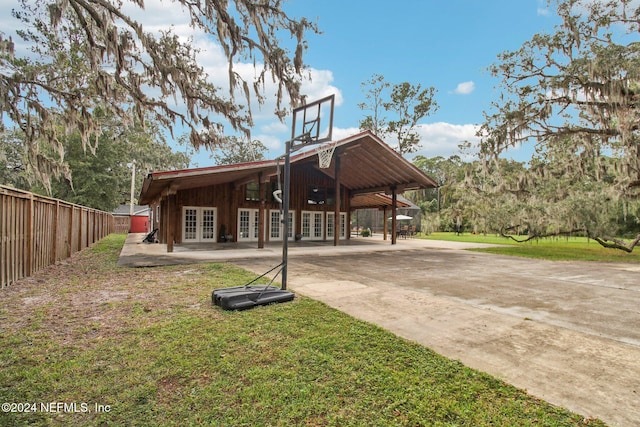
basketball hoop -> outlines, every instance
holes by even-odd
[[[318,153],[320,168],[326,168],[330,166],[336,143],[329,144],[324,148],[318,148],[319,144],[332,141],[333,118],[335,95],[331,95],[316,101],[293,109],[291,140],[287,141],[286,146],[284,173],[284,187],[282,191],[281,220],[283,243],[281,270],[281,289],[286,291],[288,271],[288,251],[289,210],[291,187],[290,157],[291,153],[309,145],[315,145]]]
[[[323,146],[316,147],[316,152],[318,153],[319,163],[319,168],[326,169],[330,167],[332,160],[333,154],[335,150],[336,146],[336,142]]]

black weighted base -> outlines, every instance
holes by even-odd
[[[254,285],[252,286],[245,286],[217,289],[212,292],[212,302],[223,309],[228,310],[239,310],[248,309],[257,306],[290,301],[294,299],[294,293],[284,290],[274,286],[262,285]]]

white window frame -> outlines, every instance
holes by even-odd
[[[238,208],[237,240],[247,242],[258,241],[259,233],[259,209]],[[246,230],[243,222],[243,212],[248,214],[248,227]]]
[[[301,236],[302,240],[323,240],[324,236],[324,212],[320,211],[301,211]]]
[[[333,231],[335,212],[327,212],[326,229],[327,239],[333,239],[334,236]],[[346,239],[347,235],[347,212],[340,212],[340,235],[339,239],[342,240]]]
[[[269,236],[269,241],[282,241],[282,225],[280,219],[281,215],[279,210],[269,210],[267,214],[268,222],[268,228],[267,232]],[[295,230],[295,211],[291,210],[289,212],[289,240],[293,239],[293,230]]]
[[[218,215],[216,207],[183,206],[182,211],[182,243],[217,242],[217,229]],[[195,227],[195,234],[191,237],[186,237],[192,233],[191,229],[188,234],[187,213],[189,211],[193,211],[195,215],[195,224],[192,226]],[[209,224],[205,223],[205,217],[209,212],[213,212],[213,224]]]

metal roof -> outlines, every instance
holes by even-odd
[[[339,172],[341,184],[351,190],[352,198],[352,207],[357,208],[390,206],[390,200],[374,196],[380,193],[390,194],[391,188],[395,186],[398,193],[408,190],[437,187],[437,183],[418,168],[395,151],[370,131],[365,131],[333,143],[336,147],[330,168],[322,169],[318,167],[317,151],[313,148],[291,155],[291,168],[314,168],[335,180],[335,157],[340,156],[340,167]],[[175,191],[231,182],[244,183],[254,179],[259,172],[266,178],[277,174],[278,160],[262,161],[211,167],[151,173],[145,178],[140,196],[140,204],[149,204],[170,189]]]

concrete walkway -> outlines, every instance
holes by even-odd
[[[289,260],[289,288],[298,293],[322,301],[355,317],[378,325],[476,369],[489,373],[538,397],[588,417],[598,417],[613,426],[640,426],[640,265],[575,262],[552,262],[484,254],[461,250],[476,245],[465,243],[430,241],[415,239],[400,240],[393,246],[380,240],[359,238],[339,247],[319,244],[292,244]],[[215,250],[193,247],[180,247],[172,254],[163,253],[163,245],[141,245],[142,236],[130,235],[121,254],[121,265],[153,265],[166,263],[226,261],[261,274],[280,261],[282,247],[275,245],[261,250],[230,246]]]

